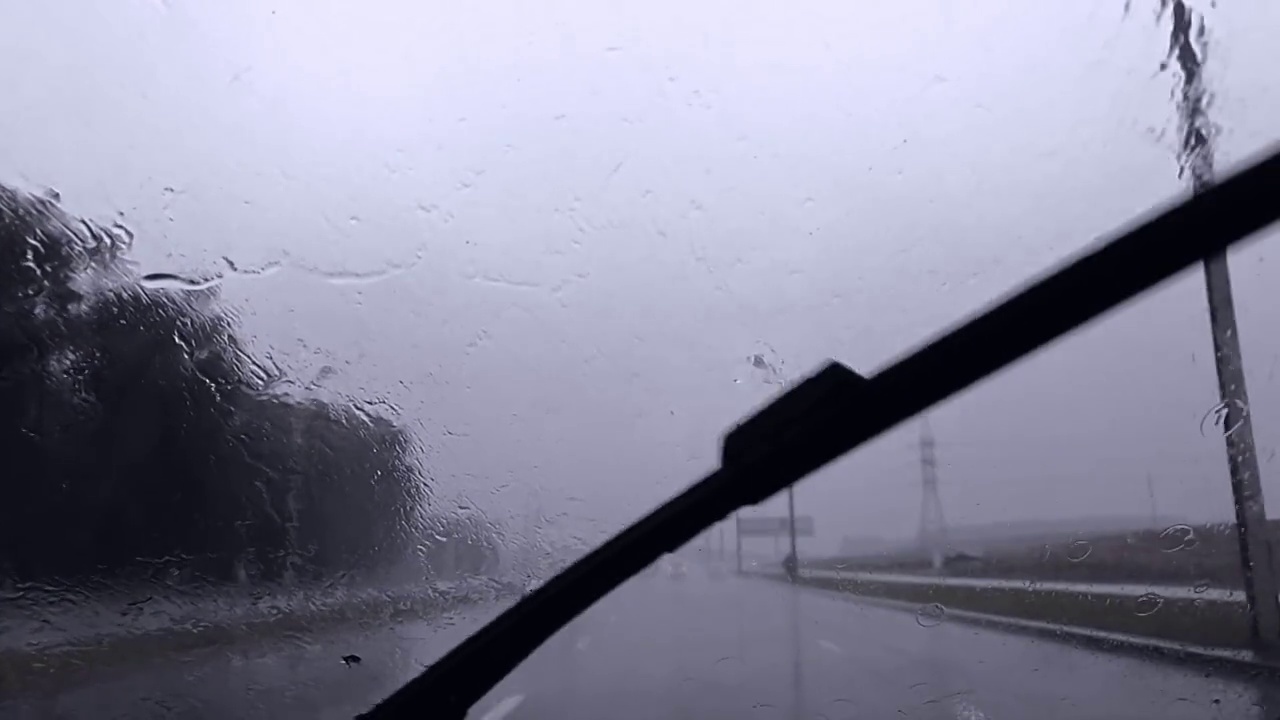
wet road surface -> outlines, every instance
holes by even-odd
[[[607,718],[611,720],[757,718],[763,719],[946,718],[965,720],[1040,718],[1280,718],[1277,688],[1193,666],[1181,667],[1082,648],[1032,636],[1004,633],[912,613],[860,604],[832,593],[694,568],[683,579],[656,572],[635,580],[560,634],[475,708],[471,717],[492,720]],[[223,717],[232,718],[349,718],[385,694],[492,616],[498,608],[484,607],[427,622],[293,639],[285,644],[172,658],[143,671],[104,673],[61,693],[41,692],[0,702],[0,716],[7,718]],[[361,661],[344,663],[341,657],[355,654]]]

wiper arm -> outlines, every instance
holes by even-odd
[[[1219,253],[1280,218],[1280,153],[1275,153],[1206,191],[1158,215],[1080,257],[866,380],[833,361],[726,435],[720,468],[585,556],[501,614],[362,717],[462,720],[470,708],[563,626],[635,574],[741,507],[760,502],[834,459],[1166,279],[1195,262]]]

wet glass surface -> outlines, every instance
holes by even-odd
[[[520,595],[714,466],[724,429],[829,357],[867,373],[1120,225],[1275,142],[1280,110],[1269,27],[1280,27],[1273,4],[1118,0],[1055,6],[920,0],[892,6],[672,4],[622,10],[578,2],[490,7],[245,1],[95,0],[78,6],[9,3],[0,54],[12,68],[0,134],[0,628],[0,714],[22,717],[349,717],[384,695]],[[743,511],[742,568],[734,518],[659,563],[567,629],[476,708],[475,716],[770,717],[1271,717],[1271,684],[1238,663],[1249,643],[1225,445],[1249,434],[1256,445],[1264,507],[1276,512],[1274,241],[1264,239],[1231,255],[1249,401],[1221,399],[1201,272],[1192,272],[929,413],[796,487],[800,588],[776,581],[791,539],[766,525],[787,514],[786,495]],[[1213,663],[1157,660],[1160,643],[1195,643]],[[1113,635],[1139,636],[1146,649],[1116,652]],[[1107,636],[1056,641],[1061,626]],[[1018,619],[1017,633],[976,615]]]

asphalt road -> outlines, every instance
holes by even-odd
[[[554,639],[474,710],[474,719],[607,718],[611,720],[757,718],[763,719],[950,718],[961,720],[1044,718],[1266,718],[1280,718],[1280,688],[1241,678],[1080,648],[1031,636],[1005,633],[860,603],[832,593],[693,568],[684,579],[657,572],[635,580]],[[68,689],[41,688],[0,702],[0,718],[222,717],[233,718],[350,718],[497,612],[489,607],[419,623],[294,639],[286,644],[171,658],[144,670],[95,675]],[[348,666],[341,657],[358,654],[362,662]]]

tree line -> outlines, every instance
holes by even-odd
[[[492,535],[472,521],[431,512],[431,492],[413,436],[386,418],[343,406],[268,391],[215,289],[163,289],[141,283],[128,258],[133,236],[125,229],[71,217],[53,198],[0,185],[0,490],[0,577],[19,582],[74,582],[164,578],[203,583],[316,579],[398,566],[417,559],[426,573],[439,566],[449,542],[462,546],[446,553],[456,570],[490,570],[498,552]]]

